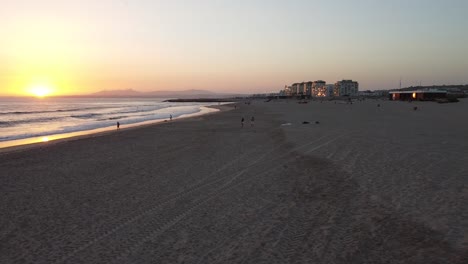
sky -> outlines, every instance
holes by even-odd
[[[322,80],[332,83],[342,79],[352,79],[360,82],[360,90],[390,89],[399,87],[400,77],[404,86],[443,84],[468,84],[468,1],[464,0],[328,0],[288,1],[266,0],[185,0],[160,1],[156,0],[0,0],[0,95],[25,95],[38,86],[47,87],[62,95],[90,93],[106,89],[133,89],[141,91],[200,89],[222,92],[266,92],[277,91],[295,82]]]

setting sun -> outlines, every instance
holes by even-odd
[[[39,98],[45,97],[51,94],[53,89],[47,86],[41,85],[37,85],[39,86],[33,86],[30,90],[29,88],[29,93],[37,97],[41,97]]]

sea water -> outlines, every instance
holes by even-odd
[[[45,98],[41,99],[29,98],[0,98],[0,142],[12,141],[25,139],[93,130],[114,127],[119,122],[121,127],[154,121],[168,120],[172,114],[173,119],[203,112],[204,107],[219,103],[178,103],[164,102],[164,99],[152,98],[58,98]]]

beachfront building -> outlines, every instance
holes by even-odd
[[[280,91],[279,96],[284,96],[288,97],[293,95],[292,94],[291,90],[292,90],[291,86],[289,86],[285,85],[284,89]]]
[[[299,83],[295,83],[291,85],[291,95],[297,95],[299,91]]]
[[[447,91],[435,90],[415,90],[411,91],[390,91],[389,94],[391,100],[395,100],[412,101],[412,100],[429,101],[439,99],[448,97],[447,96]]]
[[[290,86],[285,86],[284,93],[285,96],[292,96],[292,87]]]
[[[333,96],[334,88],[334,84],[328,84],[325,86],[326,90],[326,97],[331,97]]]
[[[298,86],[298,95],[305,95],[305,82],[301,82],[303,83],[299,83]]]
[[[305,87],[305,95],[310,96],[311,96],[312,89],[313,85],[313,82],[309,81],[310,82],[306,82],[305,85],[306,89]]]
[[[358,96],[358,82],[350,80],[343,80],[338,82],[334,84],[326,84],[326,82],[322,80],[318,80],[313,82],[312,81],[297,83],[295,83],[290,86],[285,86],[284,90],[280,91],[282,96],[292,96],[321,97],[344,96]]]
[[[343,80],[335,83],[334,90],[334,96],[354,96],[358,95],[359,86],[358,82],[350,80]]]
[[[327,96],[326,82],[321,80],[317,80],[319,81],[314,81],[312,85],[312,90],[311,95],[314,97],[323,97]]]

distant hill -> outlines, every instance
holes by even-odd
[[[161,91],[141,92],[131,89],[126,89],[124,90],[105,90],[95,93],[84,96],[87,97],[146,97],[169,98],[178,98],[182,99],[199,98],[224,98],[229,97],[238,96],[238,94],[217,93],[211,91],[203,90],[198,90],[194,89],[178,91]]]
[[[144,96],[144,94],[140,92],[136,91],[132,89],[127,89],[123,90],[105,90],[95,93],[86,96],[95,97],[135,97]]]
[[[199,97],[210,98],[222,96],[222,94],[215,93],[210,91],[202,90],[198,90],[190,89],[192,90],[174,91],[160,91],[148,92],[144,94],[147,96],[158,97],[169,98],[167,97],[188,98],[197,98]]]

